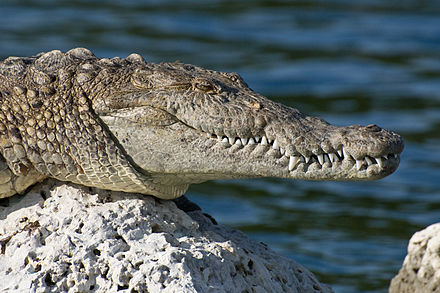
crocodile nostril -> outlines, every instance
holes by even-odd
[[[250,101],[252,102],[247,102],[247,104],[251,109],[256,110],[260,110],[262,108],[261,104],[255,101]]]
[[[382,129],[380,127],[374,124],[369,124],[371,125],[366,126],[366,129],[373,132],[378,132]]]

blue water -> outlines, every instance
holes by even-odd
[[[219,70],[239,72],[253,89],[277,101],[293,106],[310,115],[319,116],[336,125],[374,123],[402,134],[406,142],[401,165],[394,174],[380,181],[368,182],[311,182],[271,179],[209,182],[191,187],[187,195],[220,222],[245,231],[253,239],[264,242],[276,251],[301,263],[313,271],[321,281],[331,284],[336,292],[386,292],[391,278],[397,273],[404,258],[408,241],[414,232],[440,220],[440,1],[323,0],[319,1],[137,1],[33,0],[17,1],[3,0],[0,5],[0,57],[30,55],[53,49],[67,50],[79,46],[87,47],[102,57],[126,56],[133,52],[141,53],[147,60],[156,62],[177,60]]]

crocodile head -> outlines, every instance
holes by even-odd
[[[322,119],[305,115],[295,109],[272,101],[252,91],[239,75],[208,70],[191,65],[177,63],[147,64],[137,55],[130,55],[127,59],[133,66],[127,77],[108,83],[107,87],[93,102],[93,108],[123,148],[134,166],[152,178],[152,184],[165,185],[185,185],[213,179],[272,177],[313,180],[364,180],[379,179],[392,173],[398,166],[404,144],[400,136],[375,125],[339,127],[331,125]],[[164,198],[174,198],[182,194],[168,194],[159,192],[156,196]]]

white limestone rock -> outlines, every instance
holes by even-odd
[[[417,293],[440,292],[440,223],[436,223],[414,234],[410,240],[408,247],[408,253],[398,274],[392,279],[389,291],[391,293]]]
[[[319,283],[314,275],[297,263],[278,255],[262,244],[251,241],[242,233],[214,223],[199,211],[184,213],[171,201],[165,201],[146,196],[99,190],[49,181],[43,186],[36,187],[25,196],[13,198],[8,207],[0,209],[0,292],[207,292],[333,292],[330,287]],[[42,187],[47,197],[45,201],[40,194]]]

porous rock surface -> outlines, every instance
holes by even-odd
[[[156,200],[152,197],[99,190],[50,181],[44,185],[37,186],[25,196],[12,198],[7,207],[0,208],[0,292],[215,292],[333,292],[330,287],[319,283],[314,275],[297,263],[278,255],[262,244],[251,241],[242,233],[214,223],[200,211],[183,212],[171,201]]]
[[[421,293],[440,292],[440,223],[436,223],[414,234],[410,240],[408,247],[408,253],[398,274],[392,279],[389,291],[391,293]]]

